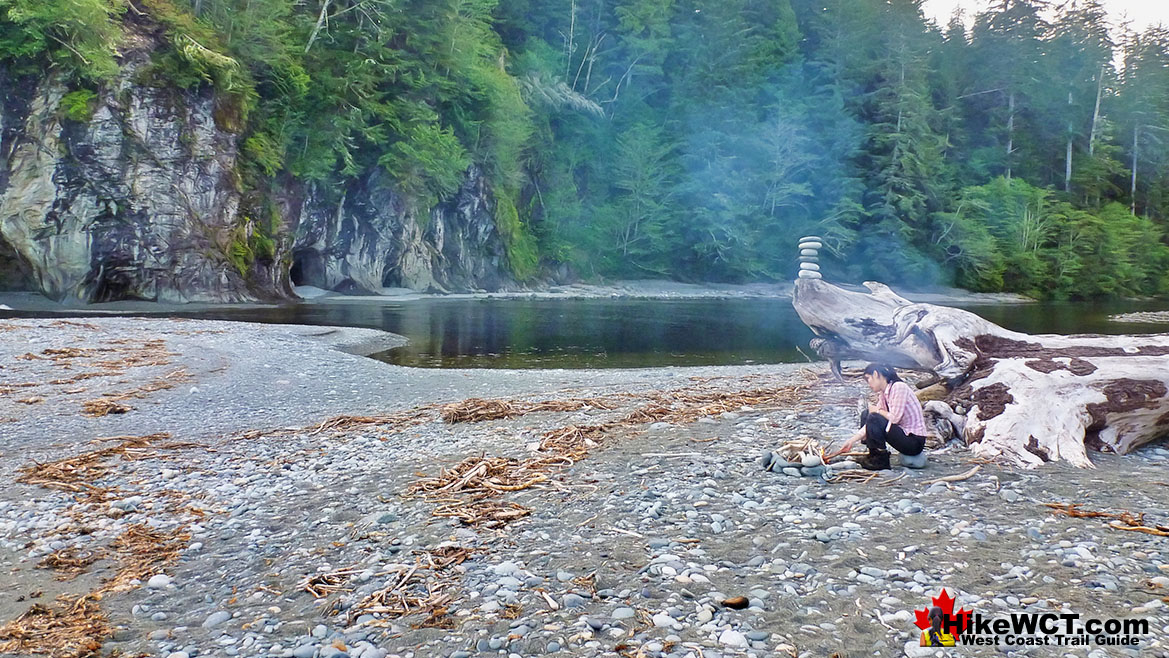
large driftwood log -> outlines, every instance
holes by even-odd
[[[1123,453],[1169,433],[1169,334],[1126,336],[1071,335],[1030,335],[1009,331],[965,310],[910,302],[878,283],[865,283],[871,294],[845,290],[818,278],[797,278],[792,305],[817,336],[811,345],[839,371],[838,360],[852,358],[881,362],[903,368],[933,371],[947,380],[951,388],[949,407],[965,412],[963,422],[952,422],[976,455],[991,458],[1004,457],[1027,467],[1062,459],[1081,467],[1092,467],[1086,448]],[[935,413],[945,416],[945,410],[932,403]]]

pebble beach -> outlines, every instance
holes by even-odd
[[[1124,456],[1093,454],[1094,470],[1054,462],[1034,471],[975,461],[961,446],[937,447],[923,470],[895,468],[870,479],[847,477],[851,464],[780,463],[768,453],[795,439],[839,444],[857,427],[855,403],[867,389],[857,376],[835,382],[824,364],[605,370],[423,370],[393,366],[361,356],[400,344],[401,338],[373,330],[188,320],[91,318],[0,320],[0,567],[10,576],[0,586],[0,649],[5,655],[319,658],[601,656],[690,658],[950,655],[948,650],[919,646],[915,614],[944,589],[960,608],[988,615],[1036,611],[1148,621],[1138,645],[979,647],[977,656],[1169,656],[1169,537],[1116,528],[1120,514],[1140,515],[1145,527],[1169,525],[1169,448],[1161,442]],[[489,419],[458,420],[443,407],[473,398],[508,401]]]

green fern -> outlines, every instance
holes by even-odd
[[[72,121],[86,123],[91,119],[97,107],[98,96],[94,91],[87,89],[81,89],[67,93],[60,101],[59,108],[63,117]]]

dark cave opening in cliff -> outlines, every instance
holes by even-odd
[[[293,261],[290,271],[290,278],[293,286],[312,286],[325,288],[325,266],[323,257],[317,250],[298,250],[293,252]]]
[[[32,291],[36,289],[30,270],[11,245],[0,236],[0,291]]]

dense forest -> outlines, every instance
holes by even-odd
[[[582,276],[657,277],[711,281],[791,279],[797,235],[823,234],[832,278],[873,278],[910,285],[947,284],[1060,298],[1157,294],[1169,289],[1169,29],[1111,30],[1099,1],[996,0],[984,13],[940,27],[924,18],[918,0],[127,0],[0,0],[0,60],[17,72],[57,71],[71,82],[60,112],[83,121],[98,91],[119,71],[119,47],[136,33],[156,34],[162,41],[140,83],[183,88],[214,86],[221,101],[217,118],[241,135],[244,157],[239,177],[257,207],[282,176],[337,184],[380,166],[422,207],[451,195],[472,163],[487,172],[512,271],[522,281],[564,264]],[[278,216],[265,239],[281,240]]]

